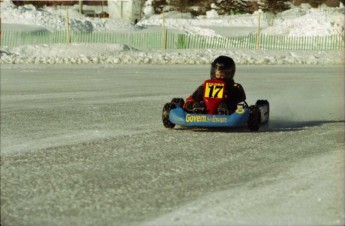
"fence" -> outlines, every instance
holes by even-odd
[[[69,38],[71,43],[114,43],[125,44],[132,47],[140,49],[203,49],[212,48],[216,49],[237,48],[253,49],[276,50],[337,50],[344,49],[344,45],[345,35],[316,36],[310,37],[294,37],[273,35],[261,34],[259,38],[256,34],[244,36],[226,37],[221,37],[174,33],[167,31],[165,32],[151,32],[109,33],[102,32],[84,33],[71,32]],[[49,33],[50,32],[40,32],[34,33],[10,31],[3,31],[1,35],[1,45],[12,47],[23,45],[48,44],[67,43],[67,35],[65,31]]]

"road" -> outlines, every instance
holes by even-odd
[[[161,112],[163,105],[174,97],[186,97],[208,77],[209,66],[165,65],[120,65],[116,66],[100,65],[1,65],[1,225],[242,225],[344,225],[344,74],[344,69],[338,66],[238,66],[235,80],[243,85],[247,95],[247,102],[252,105],[258,99],[268,99],[271,105],[270,125],[257,132],[250,132],[245,128],[223,129],[194,129],[178,127],[172,130],[164,128],[161,121]]]

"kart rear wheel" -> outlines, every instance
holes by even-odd
[[[250,109],[250,113],[249,118],[247,123],[248,127],[251,131],[258,131],[260,127],[260,113],[256,106],[252,105],[249,109]]]
[[[171,101],[171,103],[174,103],[177,107],[181,107],[182,108],[184,104],[185,103],[183,98],[173,98]]]
[[[169,118],[170,111],[175,108],[176,108],[176,105],[173,103],[166,103],[163,108],[162,113],[162,117],[163,125],[167,128],[174,128],[175,126],[175,124],[170,121]]]
[[[266,100],[257,100],[256,104],[255,104],[260,113],[260,123],[267,124],[269,120],[270,108],[269,102]]]

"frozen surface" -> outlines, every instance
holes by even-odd
[[[244,86],[250,105],[258,99],[269,99],[271,106],[271,121],[268,127],[256,133],[249,132],[245,127],[228,130],[190,129],[179,127],[173,130],[165,129],[161,122],[161,108],[173,97],[186,97],[208,76],[209,66],[98,65],[1,65],[1,224],[6,225],[258,225],[344,225],[344,67],[338,66],[238,66],[236,80]]]
[[[245,49],[169,51],[140,51],[124,45],[77,44],[73,45],[58,44],[52,45],[22,46],[13,48],[2,46],[0,51],[1,75],[1,225],[208,225],[344,225],[344,180],[344,51],[265,51]],[[209,63],[219,55],[230,55],[238,65],[236,80],[244,86],[250,105],[258,99],[268,99],[272,105],[270,126],[255,134],[241,127],[230,130],[194,129],[177,128],[173,130],[165,129],[161,122],[161,108],[174,97],[187,97],[208,75]],[[135,25],[123,20],[95,19],[86,18],[74,9],[69,9],[70,26],[73,31],[91,32],[108,31],[141,32],[162,30],[163,18],[167,29],[175,29],[181,32],[214,36],[246,35],[257,31],[258,14],[190,18],[190,15],[173,12],[148,18]],[[344,7],[336,8],[294,8],[272,17],[267,14],[261,15],[262,33],[294,36],[321,36],[344,33]],[[65,29],[67,11],[63,8],[48,8],[38,9],[30,5],[16,7],[8,0],[1,2],[2,29],[6,31],[51,32]],[[278,65],[274,66],[243,66],[247,64]]]

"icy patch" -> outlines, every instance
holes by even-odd
[[[335,151],[329,152],[291,164],[287,171],[273,177],[268,177],[260,178],[237,188],[211,194],[194,201],[168,214],[164,215],[142,225],[142,226],[175,225],[198,225],[202,226],[213,225],[315,225],[343,225],[345,216],[342,211],[345,207],[342,199],[338,199],[344,195],[343,181],[344,177],[344,153],[341,149]],[[334,206],[332,212],[324,206]]]

